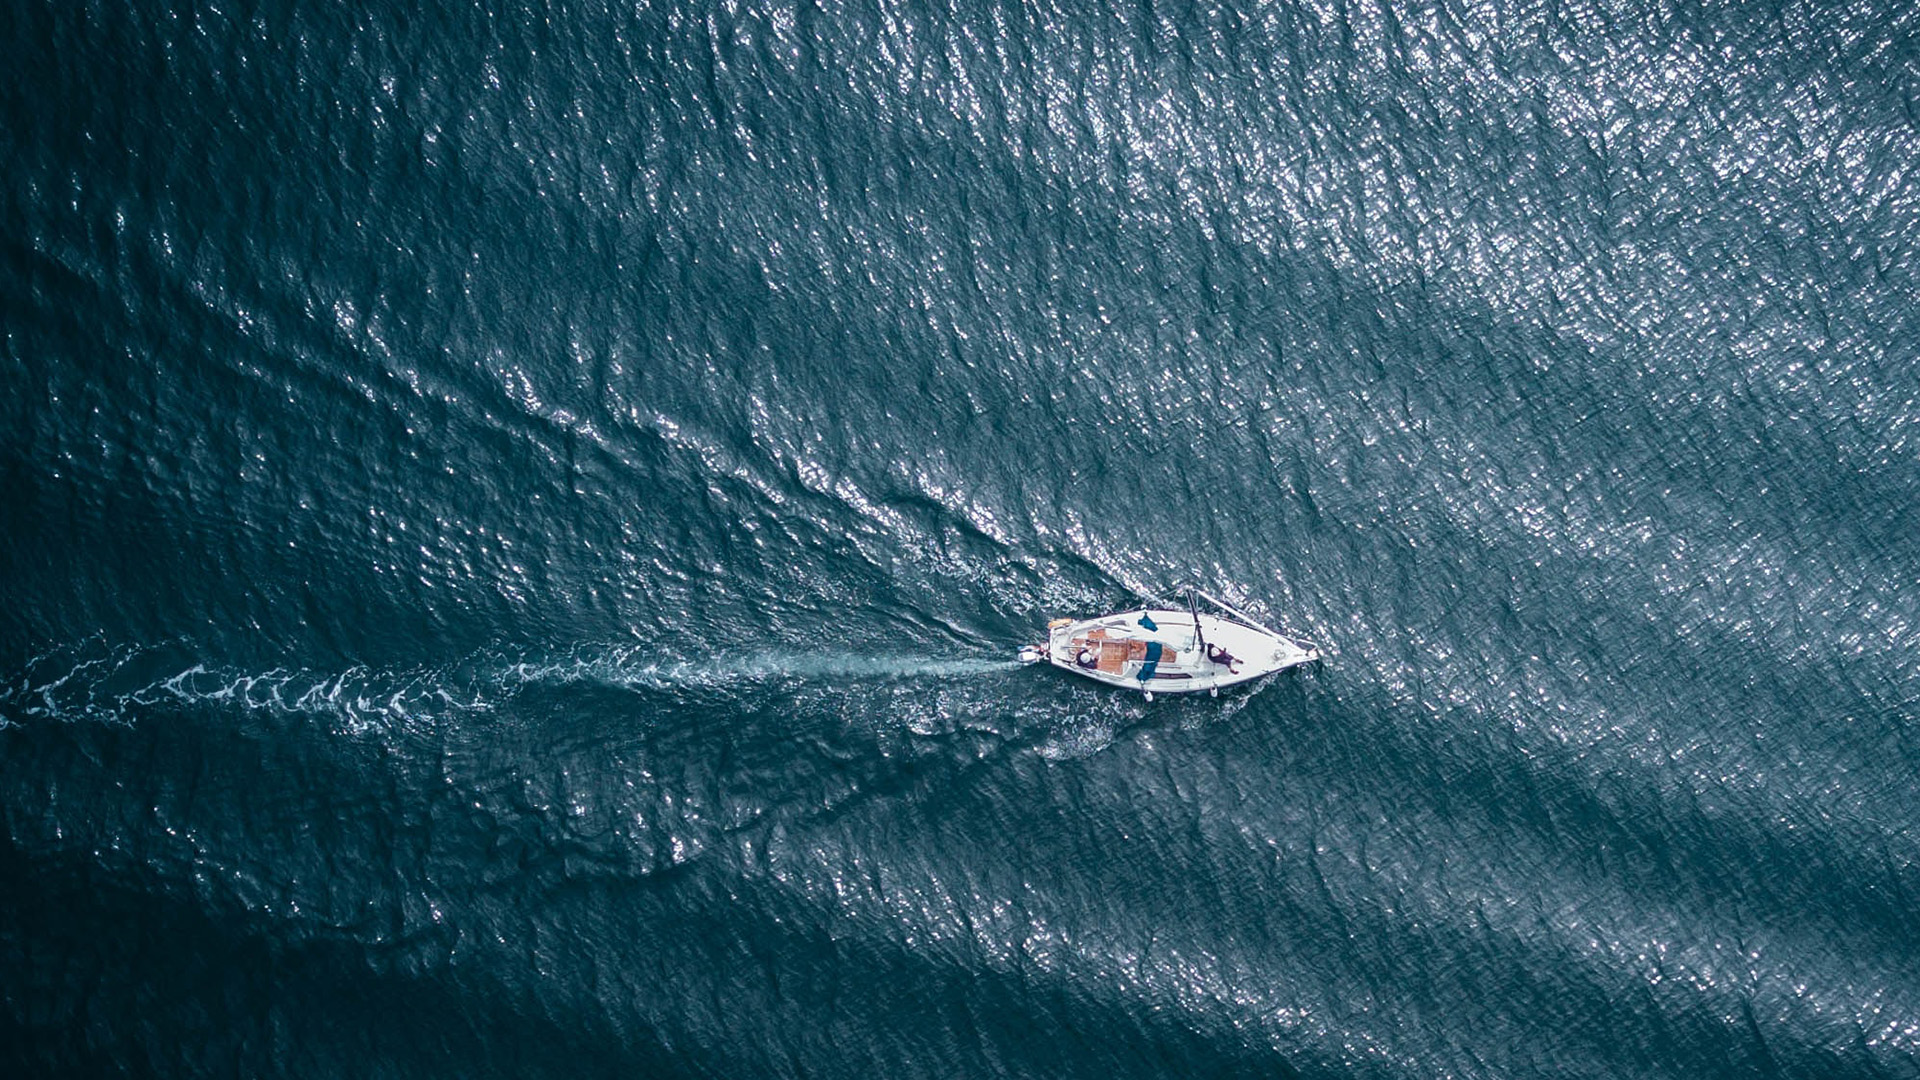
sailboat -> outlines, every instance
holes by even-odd
[[[1216,696],[1220,690],[1321,658],[1321,651],[1311,643],[1283,635],[1222,600],[1195,588],[1189,590],[1187,608],[1145,607],[1083,620],[1061,618],[1049,621],[1047,642],[1023,647],[1018,655],[1022,663],[1047,663],[1104,684],[1143,692],[1149,701],[1158,693],[1192,693],[1204,690]],[[1200,611],[1201,598],[1220,612]]]

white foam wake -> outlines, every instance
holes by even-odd
[[[192,659],[179,648],[108,648],[91,643],[37,657],[0,692],[0,724],[43,720],[130,723],[145,711],[171,704],[214,704],[276,715],[326,717],[351,730],[416,724],[495,709],[533,685],[598,685],[655,691],[743,689],[761,685],[831,688],[885,682],[950,681],[1018,668],[1016,660],[824,651],[773,651],[677,658],[654,646],[584,647],[559,657],[515,658],[490,653],[441,667],[387,670],[358,665],[336,673],[289,667],[250,672]]]
[[[655,650],[637,647],[620,647],[606,654],[539,663],[517,663],[508,670],[513,679],[526,683],[592,682],[601,684],[664,690],[678,687],[715,688],[772,681],[817,682],[861,682],[905,680],[945,680],[1012,670],[1020,665],[1013,659],[942,658],[908,655],[865,655],[847,652],[765,652],[697,658],[660,658]]]

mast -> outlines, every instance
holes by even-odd
[[[1196,639],[1198,643],[1197,648],[1201,658],[1206,659],[1206,645],[1199,617],[1198,606],[1199,591],[1197,586],[1189,586],[1189,603]]]

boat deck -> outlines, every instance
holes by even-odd
[[[1134,610],[1077,622],[1059,619],[1049,625],[1050,639],[1043,655],[1056,665],[1107,685],[1136,687],[1149,692],[1188,693],[1199,690],[1215,691],[1317,658],[1319,652],[1266,629],[1204,613],[1155,608]],[[1212,658],[1197,647],[1200,640],[1231,655],[1227,660]],[[1079,656],[1092,649],[1091,663],[1082,667]]]
[[[1107,637],[1105,630],[1096,630],[1085,637],[1072,639],[1069,646],[1076,655],[1082,648],[1094,647],[1099,650],[1099,660],[1096,669],[1102,673],[1115,676],[1122,675],[1126,663],[1145,660],[1148,641],[1138,639],[1126,640],[1115,640]],[[1165,667],[1178,664],[1180,653],[1164,644],[1159,662]]]

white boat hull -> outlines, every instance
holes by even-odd
[[[1044,661],[1094,681],[1147,694],[1215,692],[1320,658],[1318,650],[1262,627],[1207,613],[1176,609],[1138,609],[1081,621],[1057,620],[1051,627],[1046,645],[1022,649],[1021,658],[1030,662]],[[1223,650],[1231,660],[1223,663],[1217,650]]]

